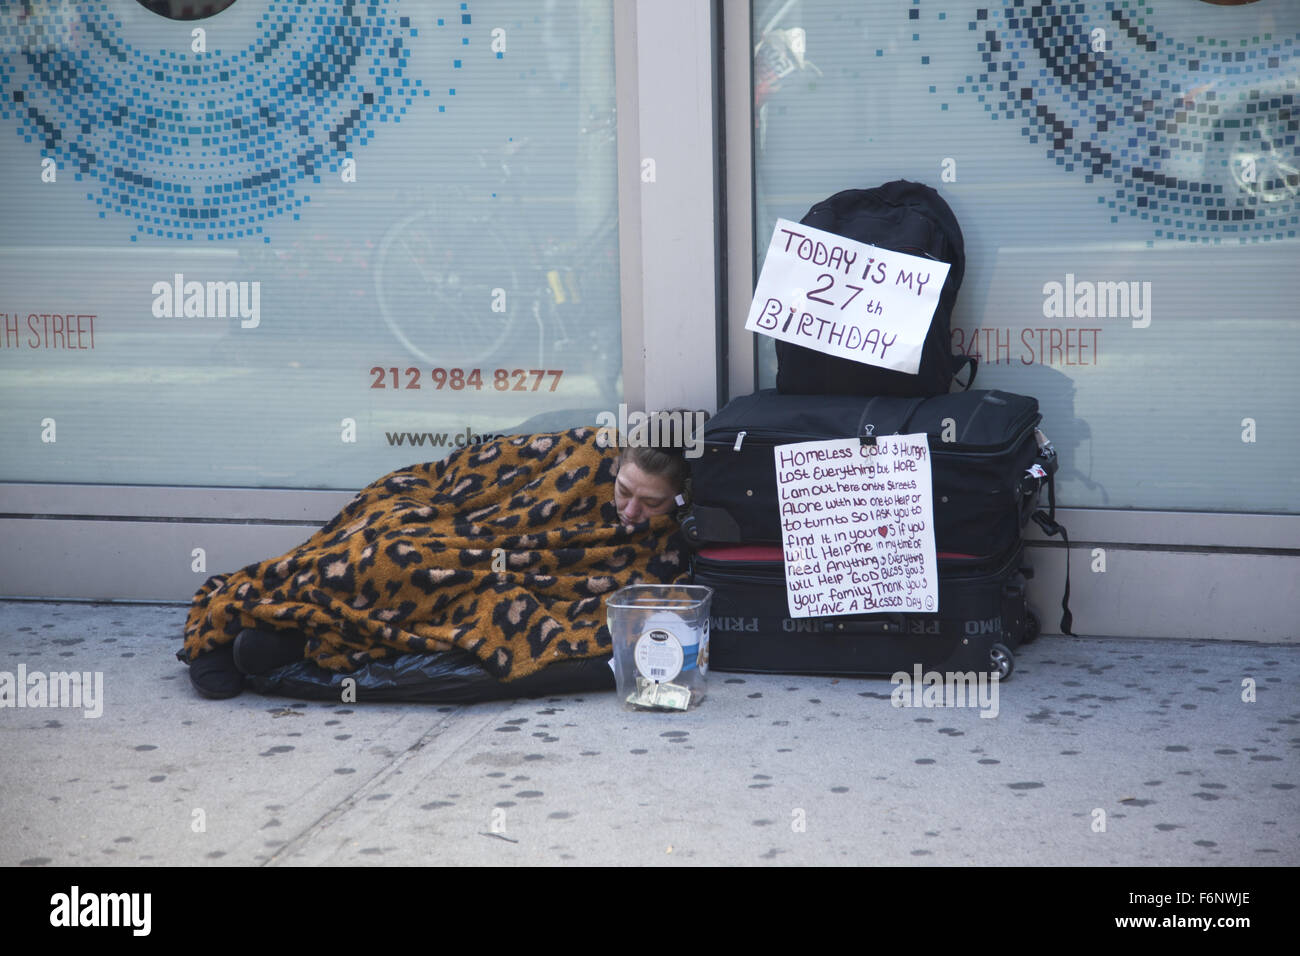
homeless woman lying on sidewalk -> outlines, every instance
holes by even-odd
[[[337,700],[348,676],[357,699],[458,701],[613,687],[603,597],[632,583],[676,583],[688,576],[687,547],[673,515],[687,470],[681,451],[608,447],[597,428],[581,428],[552,434],[511,436],[457,451],[446,459],[397,470],[370,485],[306,543],[282,556],[209,578],[192,600],[179,659],[189,664],[192,683],[204,697],[223,698],[240,694],[247,682],[260,691]]]

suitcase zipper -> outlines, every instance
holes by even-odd
[[[972,447],[960,442],[939,442],[937,447],[932,443],[932,454],[954,453],[978,457],[996,457],[1004,454],[1006,450],[1017,446],[1025,440],[1025,432],[1036,427],[1042,420],[1041,413],[1036,411],[1026,414],[1022,423],[1010,422],[1011,427],[1019,426],[1010,441],[998,446],[975,446],[981,451],[967,451]],[[715,438],[705,438],[705,445],[718,445],[731,442],[733,452],[740,452],[747,437],[762,443],[764,438],[771,439],[771,444],[789,444],[791,436],[787,429],[768,429],[758,426],[737,431],[733,440],[727,435],[728,429],[720,429]],[[872,424],[874,434],[878,438],[885,434],[900,434],[905,432],[881,433],[870,419],[871,407],[880,396],[869,398],[860,416],[856,435],[847,435],[842,432],[831,433],[811,431],[803,432],[798,441],[838,440],[860,437],[866,424]],[[904,417],[902,424],[905,429],[915,412],[915,407]]]
[[[1024,442],[1027,434],[1032,432],[1033,425],[1029,425],[1017,433],[1011,440],[990,450],[970,451],[964,449],[970,447],[954,442],[949,443],[937,442],[939,447],[930,446],[933,455],[957,455],[967,459],[997,458],[1005,454],[1008,449],[1017,447]],[[761,427],[740,431],[730,444],[732,452],[739,452],[747,438],[751,443],[770,444],[773,448],[778,444],[799,443],[775,440],[790,438],[788,432],[765,432]],[[857,437],[852,435],[807,432],[798,441],[843,440]],[[705,444],[717,448],[726,445],[727,441],[706,441]],[[875,432],[877,438],[885,436]]]

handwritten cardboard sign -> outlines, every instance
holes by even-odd
[[[853,439],[810,442],[776,446],[775,455],[789,613],[792,618],[883,612],[933,612],[938,610],[938,576],[934,541],[930,450],[925,434],[881,436],[873,447]]]
[[[757,285],[745,329],[837,356],[910,374],[918,373],[923,345],[950,266],[937,260],[887,250],[780,218],[777,222]]]

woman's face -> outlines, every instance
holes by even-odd
[[[620,520],[626,527],[644,521],[653,516],[669,513],[674,508],[676,491],[668,479],[648,473],[630,461],[624,460],[620,464],[616,478],[614,498]]]

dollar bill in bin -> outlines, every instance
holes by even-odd
[[[636,690],[627,698],[627,702],[635,706],[652,708],[684,711],[688,709],[691,697],[691,690],[687,687],[669,682],[658,683],[639,676],[636,679]]]

